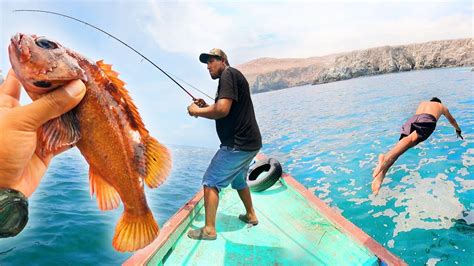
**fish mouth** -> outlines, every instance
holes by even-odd
[[[10,43],[9,49],[10,53],[16,54],[15,55],[17,59],[19,59],[20,63],[24,63],[28,61],[31,57],[30,50],[27,46],[22,46],[22,41],[25,35],[21,33],[17,33],[11,38]]]
[[[10,56],[14,56],[20,63],[25,63],[29,62],[32,56],[30,50],[28,46],[28,40],[25,41],[24,39],[26,35],[21,33],[16,33],[10,40],[10,44],[8,48],[9,50]],[[38,69],[36,72],[37,75],[45,75],[48,73],[53,71],[58,65],[54,63],[46,66],[46,67]],[[38,36],[32,35],[31,37],[34,39]]]
[[[11,41],[11,44],[18,48],[20,45],[21,41],[24,36],[24,34],[20,33],[15,34],[13,37],[12,37],[10,41]]]

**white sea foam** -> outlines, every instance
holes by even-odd
[[[371,205],[376,206],[385,206],[388,201],[395,200],[394,207],[405,207],[405,210],[398,213],[390,209],[382,212],[374,213],[374,217],[384,216],[393,217],[393,221],[395,225],[393,236],[397,236],[401,232],[407,232],[415,228],[428,229],[437,229],[450,228],[453,224],[452,219],[456,218],[463,211],[463,206],[455,196],[455,189],[456,185],[451,181],[446,180],[448,176],[442,173],[433,178],[422,178],[418,172],[410,172],[409,175],[403,177],[400,181],[403,185],[398,185],[394,188],[390,189],[383,185],[378,196],[370,195]],[[407,189],[406,185],[410,185]],[[467,184],[468,188],[471,185]]]
[[[331,202],[333,202],[333,199],[329,198],[324,198],[322,199],[323,201],[324,202],[329,205],[330,205]],[[342,209],[340,212],[342,213]]]
[[[394,246],[395,241],[392,239],[387,242],[387,246],[390,248],[394,248],[395,244]]]
[[[319,171],[321,171],[325,174],[336,174],[336,170],[335,172],[331,167],[332,166],[320,166],[316,169]]]
[[[474,155],[474,149],[467,149],[466,153],[465,153],[461,156],[462,158],[463,166],[467,167],[472,166],[474,165],[474,157],[473,157],[469,155]]]
[[[359,205],[370,200],[369,198],[351,198],[353,199],[349,199],[346,201],[353,202],[356,204],[354,205]]]
[[[421,156],[426,156],[427,152],[426,154],[426,151],[421,151],[423,152],[418,153],[418,156],[423,157]]]
[[[330,187],[330,183],[325,183],[321,186],[317,187],[316,191],[319,192],[320,192],[317,196],[322,199],[323,199],[328,196],[330,192],[329,187]]]
[[[321,177],[323,178],[319,178],[316,182],[318,184],[319,184],[325,180],[326,180],[326,177]]]
[[[356,191],[348,191],[341,194],[344,196],[354,196],[356,193]]]
[[[469,190],[470,190],[474,189],[474,180],[467,180],[459,177],[455,177],[455,180],[458,181],[461,187],[461,189],[459,191],[460,193],[465,192]]]
[[[349,174],[355,171],[352,170],[344,167],[338,167],[336,168],[347,174]]]
[[[445,229],[450,228],[453,224],[452,220],[462,212],[463,206],[455,196],[455,184],[451,181],[447,181],[444,174],[439,174],[434,178],[423,178],[417,173],[409,176],[415,180],[415,187],[410,187],[401,193],[400,188],[393,190],[398,192],[395,203],[395,207],[406,207],[404,211],[400,212],[393,220],[396,225],[393,234],[395,236],[402,232],[407,232],[415,228],[428,229]]]
[[[376,157],[376,154],[374,153],[368,153],[370,154],[365,154],[366,157],[370,157],[368,159],[359,161],[359,167],[362,168],[367,164],[373,162],[375,157]]]
[[[421,167],[426,165],[438,162],[446,161],[447,160],[447,156],[438,156],[435,158],[423,158],[419,161],[418,166],[414,169],[412,169],[416,171],[420,169],[421,169]]]
[[[456,172],[458,173],[456,174],[461,174],[459,175],[463,176],[469,175],[469,170],[468,172],[467,168],[462,168]]]
[[[356,181],[355,179],[350,179],[349,187],[350,186],[354,186]]]
[[[442,260],[438,258],[429,258],[427,262],[426,263],[427,266],[433,266],[435,265],[440,261]]]
[[[376,218],[380,216],[382,216],[393,217],[397,215],[397,211],[396,213],[393,209],[387,209],[382,212],[378,212],[372,215],[372,216]]]

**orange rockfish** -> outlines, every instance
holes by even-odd
[[[158,236],[159,228],[147,204],[144,192],[144,182],[153,189],[163,183],[171,168],[171,160],[168,150],[148,133],[133,101],[124,87],[125,83],[118,79],[118,73],[112,70],[111,66],[99,61],[95,63],[75,52],[62,46],[58,43],[35,35],[16,34],[11,40],[9,47],[9,54],[12,67],[29,96],[34,100],[74,79],[81,79],[86,85],[86,94],[80,104],[69,112],[44,124],[38,131],[38,146],[37,153],[41,155],[55,153],[76,145],[89,164],[89,174],[91,195],[96,194],[99,210],[110,210],[118,207],[120,200],[124,203],[124,211],[116,227],[113,242],[114,248],[119,251],[134,251],[148,245]]]

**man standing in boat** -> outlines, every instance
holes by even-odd
[[[188,231],[188,236],[193,239],[215,240],[217,236],[215,224],[220,190],[231,184],[232,188],[237,190],[246,210],[246,214],[239,215],[239,219],[246,223],[257,225],[258,221],[253,206],[250,191],[246,181],[249,165],[258,152],[262,145],[261,136],[254,112],[253,104],[250,95],[249,84],[241,72],[229,65],[227,55],[220,49],[214,48],[208,53],[202,53],[199,58],[202,63],[206,64],[212,79],[219,79],[217,92],[214,104],[208,105],[201,99],[196,100],[188,108],[188,115],[216,120],[216,128],[218,136],[221,142],[220,149],[217,151],[203,177],[204,200],[205,206],[205,227]]]
[[[457,137],[463,138],[461,134],[461,130],[453,116],[450,113],[447,107],[442,104],[440,99],[434,97],[428,102],[421,102],[418,107],[415,115],[410,118],[402,127],[401,134],[399,141],[390,151],[385,154],[379,154],[378,163],[373,173],[372,190],[374,194],[378,194],[385,175],[389,169],[398,158],[400,156],[409,149],[415,146],[419,143],[426,140],[430,136],[434,130],[437,122],[441,115],[445,116],[456,131]]]

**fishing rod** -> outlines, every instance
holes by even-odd
[[[17,10],[13,10],[13,12],[30,12],[45,13],[60,16],[74,20],[84,24],[93,28],[105,34],[126,46],[127,47],[132,50],[150,63],[158,69],[175,83],[195,101],[198,100],[193,95],[174,79],[170,75],[149,59],[141,53],[129,45],[113,35],[89,23],[79,19],[63,14],[55,12],[43,10],[29,9],[19,9]],[[174,75],[172,75],[176,78],[184,82],[192,87],[196,90],[210,98],[211,100],[215,100],[212,97],[200,90]]]

